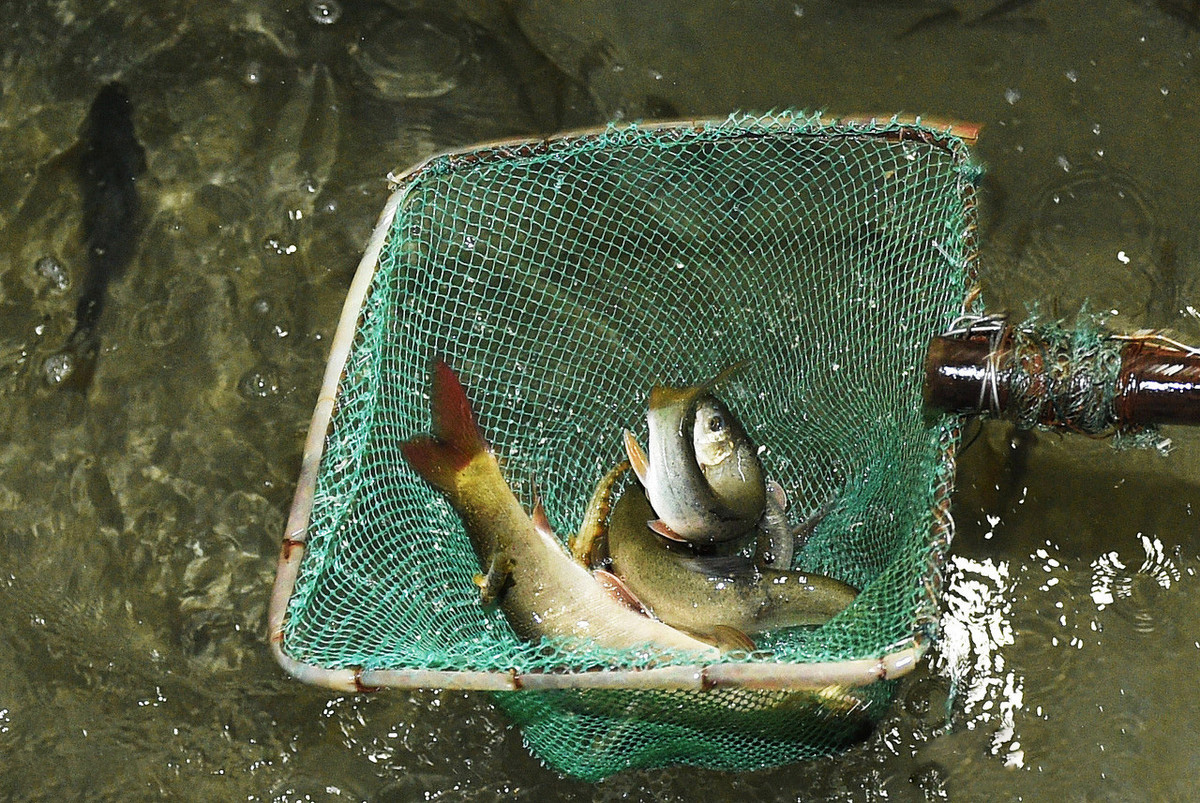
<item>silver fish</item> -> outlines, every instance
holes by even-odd
[[[650,392],[648,417],[648,454],[627,429],[624,434],[625,450],[657,516],[649,522],[650,528],[667,538],[703,546],[728,542],[747,536],[762,518],[766,504],[765,480],[755,447],[739,421],[709,389],[738,367],[734,366],[702,385],[681,389],[656,386]]]

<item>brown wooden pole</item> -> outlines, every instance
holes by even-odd
[[[1018,415],[1008,407],[1015,390],[1011,383],[1018,374],[1014,367],[1011,329],[998,333],[972,333],[932,338],[926,360],[925,402],[930,409],[961,414],[985,414],[993,417],[1015,419]],[[1158,344],[1145,339],[1131,338],[1120,350],[1120,366],[1113,388],[1092,388],[1100,398],[1112,398],[1112,426],[1178,424],[1200,424],[1200,354]],[[1024,355],[1023,375],[1034,382],[1023,389],[1024,394],[1050,392],[1041,381],[1043,354]],[[1037,423],[1079,431],[1072,421],[1059,421],[1053,413],[1060,407],[1053,401],[1045,405]]]
[[[1008,384],[991,383],[989,375],[995,372],[988,364],[995,365],[1004,355],[993,355],[993,340],[985,335],[966,335],[962,336],[939,336],[932,339],[926,358],[925,402],[928,407],[943,411],[969,415],[987,412],[997,415],[1005,408],[1008,398]],[[998,406],[989,387],[990,383],[1001,396]]]
[[[1119,422],[1133,424],[1200,424],[1200,355],[1169,348],[1139,340],[1133,340],[1122,351],[1122,364],[1117,383],[1114,405]]]

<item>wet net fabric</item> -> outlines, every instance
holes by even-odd
[[[481,426],[518,498],[532,506],[534,482],[556,532],[564,539],[577,529],[596,481],[622,456],[621,429],[628,426],[644,441],[647,394],[653,384],[691,385],[742,359],[750,362],[720,392],[762,449],[764,471],[787,491],[791,521],[830,509],[794,563],[863,589],[853,606],[822,628],[782,631],[757,638],[759,654],[723,656],[722,661],[798,663],[868,658],[933,634],[942,550],[949,535],[935,514],[951,488],[956,421],[929,419],[922,409],[922,363],[929,338],[962,314],[973,259],[972,190],[978,175],[962,143],[944,131],[894,122],[828,123],[814,116],[786,114],[675,128],[615,127],[592,135],[438,157],[400,180],[400,199],[365,300],[340,384],[313,497],[306,550],[283,627],[285,650],[294,659],[329,668],[469,670],[503,673],[580,672],[693,663],[695,656],[606,651],[589,644],[524,643],[497,609],[482,606],[472,577],[480,567],[456,514],[401,458],[398,445],[430,427],[428,385],[431,362],[444,356],[462,379]],[[679,763],[737,769],[784,763],[830,751],[886,706],[890,683],[882,683],[845,700],[731,689],[711,693],[635,690],[517,691],[498,696],[537,754],[561,770],[594,779],[626,767]]]

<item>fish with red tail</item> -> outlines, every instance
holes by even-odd
[[[539,501],[531,514],[525,511],[501,473],[498,462],[484,441],[462,384],[446,362],[439,360],[434,366],[431,397],[432,433],[411,438],[401,446],[402,456],[419,475],[443,495],[460,517],[482,568],[476,579],[484,601],[497,603],[518,635],[534,643],[544,638],[589,640],[599,647],[618,649],[647,649],[693,653],[700,659],[712,659],[719,654],[715,647],[634,610],[605,588],[593,574],[573,559],[553,533]]]

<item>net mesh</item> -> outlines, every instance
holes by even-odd
[[[695,660],[518,639],[498,608],[482,606],[471,576],[481,568],[456,514],[401,458],[398,445],[429,428],[428,367],[443,355],[459,374],[507,480],[527,505],[535,482],[555,531],[565,538],[577,528],[597,479],[622,456],[621,427],[630,427],[644,442],[647,393],[653,384],[691,385],[742,359],[751,363],[722,387],[722,397],[762,447],[765,472],[788,492],[792,521],[831,507],[793,563],[863,589],[854,605],[824,626],[756,636],[759,653],[722,656],[721,661],[803,663],[871,658],[931,634],[946,530],[935,521],[951,485],[956,420],[930,420],[922,410],[922,363],[928,339],[958,317],[973,281],[973,188],[979,174],[961,141],[944,130],[889,120],[849,123],[792,113],[673,127],[611,127],[601,132],[437,157],[399,180],[399,201],[358,318],[312,496],[307,545],[282,628],[284,649],[295,660],[327,668],[466,670],[503,673],[592,672]],[[884,709],[892,684],[884,682],[844,697],[734,689],[699,692],[619,689],[506,692],[497,696],[536,753],[563,772],[596,779],[622,768],[680,763],[739,770],[828,753]]]

